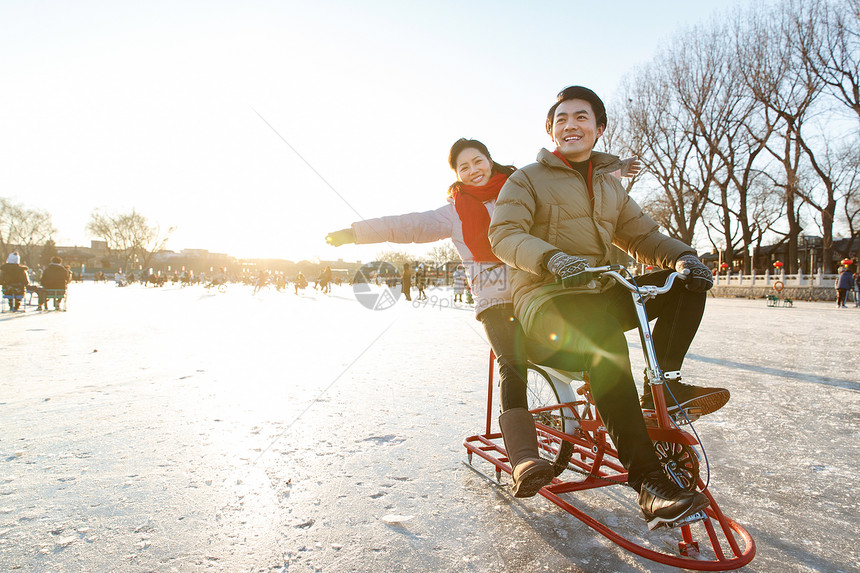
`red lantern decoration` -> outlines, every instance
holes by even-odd
[[[724,270],[729,268],[729,264],[725,262],[724,262],[720,265],[721,269],[725,269]]]
[[[777,261],[773,263],[773,267],[777,269],[781,269],[784,265],[781,261]]]
[[[651,271],[655,268],[653,266],[649,265],[645,267],[646,272],[647,271]]]
[[[841,265],[845,266],[849,266],[853,264],[853,260],[849,259],[846,258],[841,261],[840,262]]]

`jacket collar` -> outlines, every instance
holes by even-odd
[[[598,175],[615,171],[621,168],[621,160],[616,156],[611,154],[600,152],[592,152],[591,159],[594,166],[594,174]],[[542,147],[537,156],[537,161],[545,166],[564,169],[571,170],[568,166],[551,152]]]

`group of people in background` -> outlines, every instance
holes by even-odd
[[[849,292],[853,291],[855,307],[860,307],[860,282],[857,272],[852,273],[847,266],[843,266],[836,280],[835,286],[837,293],[837,308],[847,308],[846,304]]]
[[[9,309],[13,311],[20,311],[24,296],[26,292],[34,292],[38,296],[38,310],[48,310],[49,298],[53,301],[54,309],[59,309],[62,301],[66,294],[67,287],[72,278],[72,274],[68,266],[63,266],[61,257],[53,256],[47,266],[37,272],[30,269],[22,263],[18,251],[9,254],[5,262],[0,268],[0,283],[4,299],[8,302]]]

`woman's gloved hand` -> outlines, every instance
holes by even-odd
[[[642,168],[642,164],[639,158],[635,156],[621,160],[622,166],[620,170],[620,177],[631,178],[639,174]]]
[[[345,244],[356,243],[355,231],[351,228],[347,228],[341,230],[332,232],[327,235],[325,240],[329,244],[336,247]]]

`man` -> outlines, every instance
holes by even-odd
[[[55,295],[60,294],[60,290],[64,296],[68,284],[71,280],[71,276],[68,270],[62,264],[62,260],[58,255],[51,258],[50,263],[44,270],[41,281],[42,287],[39,291],[39,309],[48,310],[48,304],[45,290],[53,290]],[[59,310],[62,297],[58,298],[54,295],[53,300],[55,309]]]
[[[676,521],[708,506],[708,500],[701,492],[685,492],[666,477],[657,458],[643,420],[641,408],[654,408],[648,384],[640,403],[631,371],[625,332],[636,325],[634,306],[628,291],[608,280],[598,284],[585,268],[607,264],[612,243],[643,263],[690,273],[687,280],[646,305],[650,318],[658,318],[652,333],[658,359],[664,371],[678,371],[702,318],[707,291],[712,285],[711,274],[688,245],[659,233],[657,225],[627,194],[617,178],[608,175],[622,165],[616,156],[592,151],[608,122],[602,100],[588,88],[574,85],[562,91],[548,113],[546,127],[557,148],[552,152],[542,149],[535,162],[513,174],[501,190],[489,230],[494,255],[515,269],[511,281],[516,313],[528,335],[554,350],[586,356],[593,399],[628,473],[628,484],[639,492],[639,505],[651,528]],[[677,401],[667,397],[671,409],[698,407],[704,415],[722,407],[730,397],[727,389],[701,388],[669,380],[665,384]],[[663,284],[669,270],[642,277],[640,284]]]

